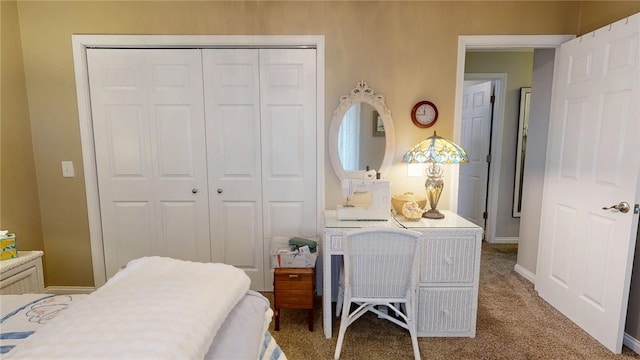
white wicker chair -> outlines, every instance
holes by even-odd
[[[420,359],[417,337],[416,318],[419,256],[423,234],[408,230],[389,228],[369,228],[347,232],[343,238],[344,260],[344,289],[339,294],[343,296],[342,315],[334,358],[339,359],[344,338],[347,327],[368,311],[409,330],[415,359]],[[376,306],[388,306],[389,313],[381,311]],[[351,306],[354,302],[358,307],[351,312]],[[392,312],[398,318],[390,316]]]

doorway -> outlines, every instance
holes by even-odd
[[[571,35],[512,36],[508,35],[498,35],[496,36],[459,36],[456,87],[456,99],[454,119],[454,139],[459,142],[462,137],[462,108],[465,74],[465,64],[467,52],[471,50],[476,51],[503,51],[507,50],[520,51],[524,49],[552,49],[575,37]],[[500,159],[503,151],[502,142],[496,140],[502,138],[502,125],[497,122],[504,115],[500,113],[502,106],[496,106],[496,122],[493,126],[492,159],[492,164],[489,175],[488,199],[487,208],[488,215],[485,232],[485,239],[489,242],[496,242],[498,195],[500,191]],[[457,195],[459,187],[459,170],[451,176],[451,187]],[[451,208],[457,209],[458,201],[458,196],[452,196]],[[537,257],[537,246],[533,247],[531,253],[525,255],[534,259]],[[531,270],[535,268],[535,259],[532,264]],[[537,238],[529,239],[537,244]],[[511,213],[510,206],[507,212]],[[506,194],[511,198],[512,194]]]
[[[515,172],[520,93],[521,88],[531,86],[533,68],[534,50],[530,48],[515,49],[467,51],[465,57],[465,82],[472,80],[499,81],[502,86],[496,94],[496,120],[490,132],[488,127],[484,132],[481,125],[483,116],[480,110],[482,94],[474,91],[473,108],[462,111],[463,120],[462,125],[462,140],[473,147],[466,148],[471,158],[469,164],[460,167],[461,175],[481,166],[480,162],[491,171],[489,185],[486,178],[482,187],[478,185],[473,203],[479,203],[480,192],[486,192],[487,205],[485,216],[487,222],[485,239],[491,243],[518,243],[519,237],[520,217],[513,217],[513,201],[515,193],[515,185],[514,176]],[[481,212],[468,219],[478,224],[477,218],[483,221]],[[474,132],[472,141],[467,140],[470,126]],[[468,205],[471,200],[462,198],[458,203]],[[460,181],[467,181],[469,177],[462,177]],[[476,153],[482,150],[482,156]],[[486,143],[481,150],[480,145]],[[491,142],[487,141],[491,135]],[[467,119],[471,115],[473,119]]]

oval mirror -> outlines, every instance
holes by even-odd
[[[340,97],[340,104],[334,112],[330,127],[329,140],[329,153],[331,162],[335,172],[340,180],[347,178],[361,178],[366,169],[377,170],[384,177],[387,173],[392,163],[395,144],[395,135],[392,118],[383,96],[375,93],[366,82],[360,81],[349,95]]]

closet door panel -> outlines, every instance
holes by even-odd
[[[118,270],[132,259],[140,257],[159,254],[158,243],[154,241],[156,236],[154,213],[150,203],[146,201],[113,201],[102,208],[105,209],[113,228],[105,230],[104,242],[105,240],[104,253],[105,259],[109,261],[107,265],[112,267],[114,272]],[[103,219],[105,216],[105,211],[103,211]],[[109,244],[105,243],[109,240]]]
[[[103,144],[107,149],[110,155],[108,167],[104,170],[109,169],[108,174],[115,178],[145,178],[147,175],[147,168],[148,162],[146,158],[147,153],[143,135],[144,122],[145,115],[144,110],[139,106],[118,106],[116,105],[107,107],[104,112],[105,120],[107,125],[104,129],[104,137],[102,140]]]
[[[259,271],[262,264],[261,256],[253,249],[255,245],[255,238],[262,236],[255,230],[260,230],[255,223],[257,215],[260,211],[257,202],[245,202],[238,201],[234,202],[225,202],[222,215],[223,227],[224,254],[222,254],[225,262],[244,269],[248,269],[252,273]]]
[[[232,181],[239,181],[246,184],[255,185],[260,179],[260,167],[259,160],[255,154],[259,152],[260,144],[256,142],[256,137],[249,135],[259,133],[259,123],[256,123],[255,116],[255,110],[258,106],[246,105],[238,105],[236,106],[223,106],[218,109],[218,118],[221,123],[215,138],[211,140],[217,148],[222,168],[217,171],[225,180]],[[254,197],[258,195],[257,193],[251,193]]]
[[[208,142],[207,148],[210,196],[211,221],[211,254],[213,261],[224,262],[243,269],[251,279],[251,288],[255,290],[264,290],[264,252],[269,250],[264,248],[263,231],[262,187],[260,135],[259,78],[258,49],[204,49],[203,54],[203,68],[205,82],[206,130]]]
[[[210,261],[209,225],[204,128],[204,112],[202,96],[202,68],[199,50],[88,49],[87,53],[95,148],[107,277],[111,276],[131,259],[146,255],[164,255],[196,261]]]
[[[287,235],[300,235],[305,234],[305,232],[301,225],[304,224],[303,218],[305,206],[303,202],[279,202],[273,201],[268,203],[267,214],[268,223],[266,227],[270,229],[277,229],[278,234]]]
[[[316,102],[316,68],[315,49],[260,49],[260,60],[262,133],[263,205],[265,211],[265,238],[280,235],[316,235]]]

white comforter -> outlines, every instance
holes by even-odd
[[[104,285],[8,353],[6,358],[89,359],[203,359],[214,337],[227,315],[248,290],[250,281],[243,271],[229,265],[214,263],[199,263],[159,257],[146,257],[132,261]]]

